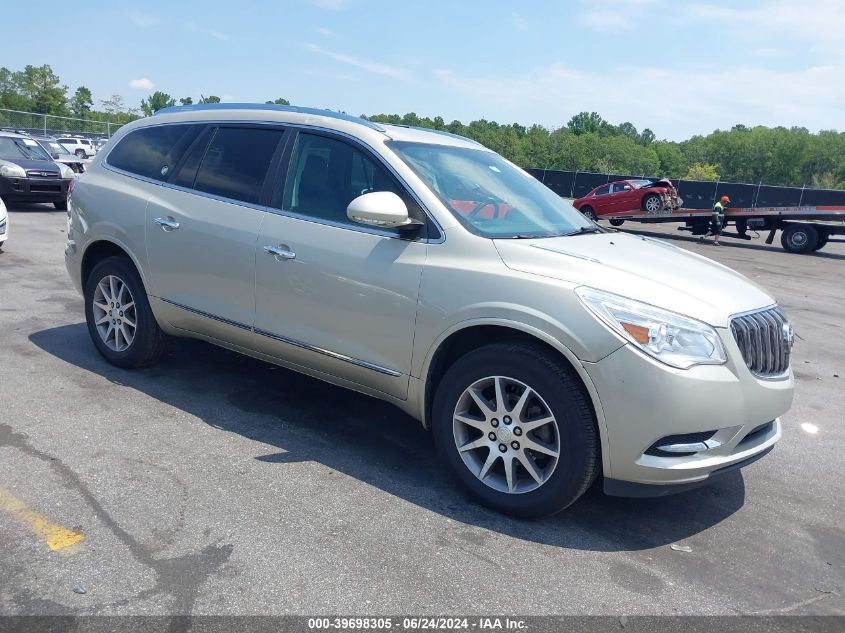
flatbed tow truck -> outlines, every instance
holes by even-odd
[[[752,240],[749,231],[769,232],[764,242],[771,245],[777,231],[781,230],[781,246],[789,253],[809,253],[820,250],[830,241],[841,242],[845,240],[831,240],[832,236],[845,235],[845,205],[828,205],[824,206],[802,206],[725,208],[725,227],[733,226],[736,232],[722,231],[721,236],[747,240]],[[678,230],[691,232],[694,236],[708,233],[712,209],[673,208],[668,208],[656,213],[650,213],[642,209],[601,215],[598,219],[609,220],[612,225],[618,226],[627,221],[647,223],[683,222]]]

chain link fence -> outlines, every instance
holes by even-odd
[[[30,134],[50,136],[66,134],[79,134],[90,137],[103,137],[110,138],[112,134],[124,124],[81,118],[67,117],[26,112],[0,108],[0,128],[26,132]]]

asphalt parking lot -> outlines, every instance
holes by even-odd
[[[645,231],[724,262],[772,290],[796,326],[797,341],[792,360],[798,385],[794,407],[784,419],[785,437],[769,456],[709,487],[664,499],[634,500],[606,497],[595,488],[565,513],[535,522],[509,519],[471,503],[437,464],[431,439],[419,424],[388,405],[203,343],[177,340],[164,363],[134,373],[109,366],[96,352],[85,329],[82,301],[70,284],[63,263],[65,215],[44,204],[10,208],[10,238],[0,258],[0,614],[535,614],[845,614],[845,335],[845,243],[832,243],[814,256],[791,255],[757,242],[703,245],[667,226]]]

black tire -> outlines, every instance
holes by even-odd
[[[145,289],[139,275],[132,262],[124,257],[110,257],[101,261],[94,267],[85,283],[84,295],[86,320],[92,341],[100,353],[109,362],[122,368],[139,368],[153,363],[162,356],[166,348],[167,338],[160,328],[151,310]],[[108,347],[96,329],[93,302],[95,290],[99,282],[109,275],[117,277],[125,283],[131,293],[135,303],[136,328],[133,340],[125,350],[117,351]]]
[[[609,221],[612,226],[616,227],[620,226],[624,224],[624,220],[618,219],[612,219]]]
[[[781,242],[782,246],[786,252],[804,254],[814,251],[819,239],[818,232],[814,226],[810,224],[798,223],[793,223],[788,225],[783,230],[781,236]]]
[[[86,156],[86,154],[84,150],[82,149],[78,149],[74,152],[77,157],[81,158],[85,158]]]
[[[497,511],[524,518],[537,518],[561,511],[577,500],[595,480],[600,468],[600,445],[593,409],[580,381],[563,362],[541,346],[516,342],[504,342],[484,346],[463,356],[452,365],[440,382],[434,399],[432,421],[435,444],[442,461],[447,464],[471,495],[481,503]],[[510,493],[494,489],[483,482],[466,466],[457,448],[453,428],[454,411],[464,391],[478,380],[497,375],[505,376],[530,386],[546,403],[556,419],[560,444],[560,456],[554,470],[537,489],[521,493]]]
[[[659,213],[663,208],[663,202],[660,196],[656,194],[652,193],[645,196],[642,201],[642,209],[650,213]],[[655,205],[655,209],[649,209],[649,205]]]
[[[65,200],[58,201],[54,201],[53,203],[54,207],[58,210],[62,210],[66,211],[68,208],[68,204],[67,199],[63,199]]]
[[[591,220],[595,222],[597,219],[595,214],[593,210],[590,206],[583,206],[580,210],[584,216]]]
[[[818,239],[817,243],[813,249],[813,251],[817,251],[822,249],[828,242],[829,238],[829,234],[825,231],[819,231]]]

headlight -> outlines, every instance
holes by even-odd
[[[686,369],[698,364],[722,364],[726,362],[725,350],[715,330],[705,323],[631,299],[586,287],[579,287],[576,292],[584,304],[606,325],[654,358],[675,368]]]
[[[26,178],[26,173],[24,169],[16,164],[5,162],[0,162],[0,176],[12,178]]]
[[[70,166],[62,163],[57,163],[60,168],[62,178],[67,179],[75,178],[76,174]]]

